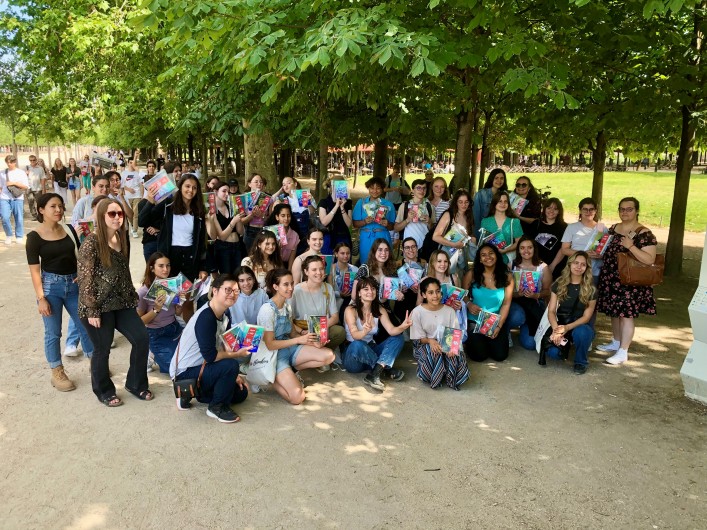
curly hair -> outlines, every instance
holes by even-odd
[[[579,299],[582,304],[587,305],[593,298],[596,290],[593,283],[591,259],[585,251],[578,251],[568,258],[567,263],[560,276],[555,283],[558,302],[561,303],[568,297],[568,288],[571,282],[571,266],[577,258],[582,257],[586,260],[587,265],[580,282],[580,288]]]
[[[282,268],[283,264],[277,239],[273,233],[268,230],[261,230],[256,237],[250,250],[250,256],[254,268],[265,268],[265,264],[268,263],[274,268]],[[274,239],[276,248],[270,256],[266,256],[260,248],[260,244],[269,239]]]
[[[397,276],[397,270],[396,263],[393,257],[393,252],[390,244],[386,239],[378,238],[373,243],[370,249],[367,262],[371,276],[377,276],[378,273],[382,273],[386,276]],[[383,244],[387,245],[389,250],[389,255],[387,260],[381,267],[378,263],[375,257],[377,251]]]

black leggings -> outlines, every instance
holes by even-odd
[[[495,361],[500,362],[504,361],[509,356],[508,327],[505,322],[495,339],[486,336],[478,333],[471,332],[471,327],[472,323],[470,321],[470,330],[468,335],[468,339],[464,346],[467,357],[471,361],[482,362],[490,358]]]

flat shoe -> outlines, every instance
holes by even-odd
[[[110,408],[118,407],[123,405],[123,404],[122,400],[115,395],[108,397],[101,400],[102,403],[106,406]]]

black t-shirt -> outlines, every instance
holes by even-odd
[[[579,300],[580,284],[569,284],[568,289],[567,298],[559,303],[556,314],[562,321],[567,323],[575,321],[583,315],[586,305]],[[552,292],[557,294],[557,281],[552,286]],[[592,300],[596,300],[597,296],[596,288],[591,299]]]
[[[532,224],[531,232],[529,236],[534,238],[538,246],[538,253],[541,260],[549,265],[553,262],[562,245],[561,240],[567,226],[565,223],[556,222],[550,225],[546,224],[540,220]],[[561,271],[563,267],[559,266],[557,268]]]
[[[42,271],[60,275],[77,274],[77,262],[73,239],[67,234],[64,238],[54,241],[46,241],[35,231],[28,233],[26,244],[26,250],[27,260],[29,265],[35,265],[40,264]]]
[[[341,209],[337,209],[333,219],[329,225],[330,232],[337,235],[344,235],[349,233],[349,229],[345,222],[341,213]],[[334,207],[334,201],[330,195],[328,195],[319,202],[319,207],[324,208],[328,215]],[[349,198],[345,204],[344,209],[350,212],[352,209],[352,202]]]
[[[52,167],[51,172],[52,174],[55,182],[67,182],[67,172],[66,168],[57,169]]]

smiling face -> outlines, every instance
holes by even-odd
[[[587,268],[587,262],[584,256],[576,256],[575,260],[570,264],[570,268],[572,275],[577,276],[582,276],[585,272]]]
[[[343,246],[337,251],[335,255],[338,262],[348,264],[350,261],[350,251],[349,247],[345,246]]]
[[[545,214],[545,217],[547,221],[553,221],[557,219],[559,213],[559,209],[558,208],[554,203],[551,203],[546,206],[544,210]]]
[[[501,173],[497,173],[494,177],[492,187],[496,189],[501,189],[503,186],[505,182],[505,176]]]
[[[44,208],[39,208],[38,211],[42,214],[45,221],[50,220],[54,222],[59,222],[63,219],[65,208],[63,203],[60,198],[54,197],[48,201]]]
[[[274,237],[268,237],[262,241],[259,245],[261,252],[266,256],[272,255],[275,251],[277,246],[276,241]]]
[[[418,256],[418,248],[417,243],[413,240],[408,240],[403,243],[403,251],[405,259],[409,261],[416,261]]]
[[[169,258],[165,257],[156,260],[154,264],[151,268],[152,272],[155,274],[156,278],[163,279],[168,278],[171,270],[171,266]]]
[[[446,186],[444,182],[437,180],[433,183],[432,187],[432,191],[435,198],[437,198],[441,197],[446,189]]]
[[[229,190],[228,186],[225,185],[218,188],[217,192],[217,196],[221,201],[225,202],[228,200],[229,194]]]
[[[378,263],[383,264],[387,262],[390,257],[390,249],[387,244],[381,243],[376,250],[375,254],[375,258]]]
[[[497,261],[495,252],[489,247],[484,247],[479,251],[478,256],[482,264],[487,268],[491,268],[495,267]]]
[[[212,289],[213,294],[212,299],[218,304],[227,307],[227,308],[233,306],[237,298],[238,286],[237,282],[231,281],[226,281],[217,289]]]
[[[586,222],[594,221],[596,214],[596,208],[592,203],[588,203],[582,205],[580,209],[580,220]]]
[[[292,275],[288,274],[280,278],[279,282],[273,285],[273,290],[284,298],[289,300],[292,296],[294,288],[294,281]]]
[[[524,198],[526,197],[529,191],[530,187],[530,183],[529,179],[521,177],[516,181],[515,192],[518,195]]]
[[[509,204],[507,196],[503,195],[499,198],[499,199],[496,205],[496,213],[501,213],[505,214],[508,209]]]
[[[182,173],[182,169],[180,165],[178,165],[174,167],[173,174],[174,179],[178,182],[181,177]]]
[[[323,282],[325,278],[325,268],[324,263],[320,260],[310,263],[305,271],[308,279],[318,284]]]
[[[296,188],[295,181],[291,178],[288,177],[282,180],[282,186],[284,193],[289,194],[292,190]]]
[[[192,178],[187,178],[182,182],[181,189],[182,198],[188,203],[196,196],[198,188],[197,182]]]
[[[414,187],[413,191],[415,199],[421,200],[426,196],[427,192],[427,187],[428,186],[419,184]]]
[[[241,292],[249,296],[253,291],[255,283],[254,279],[249,273],[243,273],[238,276],[238,285]]]
[[[285,227],[289,227],[291,220],[292,215],[290,209],[286,208],[282,208],[276,217],[277,222]]]
[[[367,302],[372,302],[378,295],[377,291],[370,285],[365,285],[358,290],[358,295],[362,301]]]
[[[371,185],[368,189],[370,198],[373,200],[377,199],[381,197],[383,193],[383,189],[378,183]]]
[[[518,248],[518,252],[523,259],[529,261],[533,259],[534,253],[534,246],[532,242],[528,240],[523,240],[520,244]]]
[[[308,237],[308,245],[310,250],[316,253],[320,252],[323,246],[324,237],[322,232],[316,231],[311,233]]]
[[[116,196],[119,192],[121,187],[121,177],[118,175],[112,175],[110,178],[110,193]]]
[[[435,258],[433,265],[435,271],[440,274],[446,274],[449,268],[449,261],[446,255],[440,252]]]
[[[251,191],[258,191],[262,190],[264,186],[264,182],[261,176],[259,175],[254,175],[248,183],[249,187],[250,187]]]

